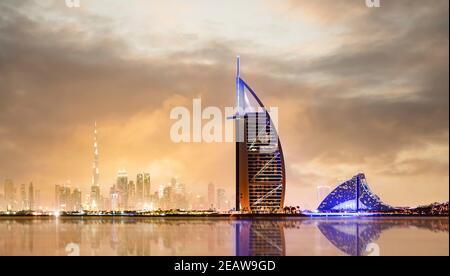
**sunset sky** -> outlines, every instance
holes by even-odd
[[[86,193],[90,187],[93,161],[92,136],[94,120],[99,124],[100,180],[103,195],[108,192],[119,169],[126,169],[132,177],[141,171],[151,172],[153,191],[176,175],[192,191],[205,194],[209,182],[226,189],[230,197],[235,193],[234,143],[174,144],[170,139],[170,110],[178,105],[191,108],[193,98],[201,98],[204,106],[233,106],[235,94],[235,58],[240,54],[242,61],[242,77],[255,90],[266,105],[279,108],[279,126],[287,167],[287,205],[317,208],[317,185],[327,185],[333,187],[361,171],[365,173],[372,189],[387,203],[395,206],[416,205],[449,200],[449,2],[445,0],[381,0],[381,8],[367,8],[364,0],[247,0],[243,1],[171,0],[81,0],[81,8],[68,8],[63,0],[1,0],[0,8],[0,194],[5,179],[10,178],[18,185],[32,181],[51,204],[55,185],[70,181],[72,187],[80,187]]]

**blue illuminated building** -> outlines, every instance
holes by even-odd
[[[345,220],[337,220],[333,221],[319,222],[318,227],[322,234],[337,248],[343,252],[351,256],[359,256],[364,255],[368,245],[373,242],[379,239],[381,232],[392,227],[384,223],[374,223],[373,221]]]
[[[394,210],[394,208],[382,202],[378,196],[371,191],[368,185],[364,174],[358,174],[348,181],[347,181],[340,185],[327,196],[318,207],[318,211],[323,212],[385,212]]]

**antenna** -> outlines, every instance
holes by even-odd
[[[240,56],[237,56],[237,78],[240,78]]]
[[[236,106],[238,109],[238,115],[242,115],[243,111],[245,107],[244,92],[243,87],[241,87],[240,68],[240,56],[237,56],[237,68],[236,87],[236,102],[237,100]]]

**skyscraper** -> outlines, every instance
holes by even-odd
[[[90,210],[99,210],[102,208],[101,203],[100,186],[97,186],[93,185],[92,187],[91,185],[90,200]]]
[[[80,189],[74,189],[71,196],[72,198],[71,202],[72,206],[70,206],[70,211],[82,211],[82,194]]]
[[[158,190],[158,198],[161,199],[162,199],[164,195],[164,191],[165,185],[161,184],[160,183]]]
[[[73,199],[71,191],[71,187],[68,185],[66,185],[63,189],[63,197],[64,201],[62,206],[64,207],[63,211],[73,211]]]
[[[69,186],[67,185],[55,185],[55,211],[73,211],[71,207],[72,206],[72,201],[71,190]]]
[[[174,208],[181,209],[186,209],[187,207],[186,194],[186,189],[184,183],[176,179],[174,180],[176,180],[174,184],[172,185],[173,187],[173,194]]]
[[[130,180],[128,183],[128,208],[131,209],[136,209],[136,186],[134,182],[135,181]]]
[[[3,192],[2,190],[4,189],[0,189],[0,211],[3,211],[4,209],[5,204],[6,206]]]
[[[225,190],[221,188],[217,189],[217,210],[222,211],[226,210],[229,207],[227,206],[226,205]]]
[[[118,209],[121,210],[127,210],[128,206],[128,175],[126,171],[124,170],[119,170],[117,176],[117,180],[116,184],[118,192],[119,197],[118,200]]]
[[[35,206],[33,205],[35,204],[34,189],[34,188],[32,181],[29,185],[28,200],[28,205],[30,206],[28,206],[30,210],[34,210]]]
[[[60,185],[55,185],[54,196],[55,194],[54,203],[54,211],[59,211],[60,209],[60,198],[61,194],[60,192],[61,188]]]
[[[110,210],[113,211],[118,211],[119,209],[119,192],[116,185],[114,185],[110,190]]]
[[[150,204],[151,198],[151,190],[150,192],[151,187],[150,174],[148,173],[138,173],[136,177],[136,193],[135,197],[136,197],[136,205],[142,208],[145,204],[146,205]]]
[[[24,184],[22,184],[20,188],[20,206],[21,210],[25,210],[28,209],[28,201],[27,196],[26,185]]]
[[[92,183],[90,197],[90,206],[91,210],[97,210],[101,208],[101,200],[99,181],[99,153],[97,137],[97,122],[94,123],[93,148],[94,157],[93,162],[93,168]]]
[[[4,183],[4,200],[6,204],[5,208],[7,211],[11,211],[15,209],[16,207],[16,202],[15,193],[16,193],[13,181],[10,179],[6,179]]]
[[[279,210],[283,208],[284,202],[286,183],[285,165],[283,152],[274,123],[268,111],[252,89],[244,81],[240,75],[240,60],[238,57],[236,82],[237,112],[233,118],[236,120],[236,210],[248,212],[259,212]]]
[[[214,209],[215,205],[215,186],[211,181],[208,185],[208,208],[213,209]]]
[[[136,179],[136,198],[138,202],[140,205],[144,204],[144,176],[142,173],[138,173]]]
[[[162,204],[165,210],[174,209],[173,194],[173,187],[172,185],[168,185],[164,188],[163,193],[163,195]]]
[[[186,188],[184,184],[180,181],[177,181],[174,186],[174,190],[175,194],[179,196],[179,197],[183,197],[184,198],[186,194]]]
[[[146,202],[150,200],[151,194],[151,181],[150,174],[148,173],[144,173],[144,194],[145,200]]]
[[[99,154],[97,136],[97,122],[95,122],[94,125],[94,140],[93,144],[94,150],[93,172],[92,181],[92,186],[99,186]]]
[[[36,190],[35,193],[34,203],[35,207],[36,210],[40,210],[42,209],[41,200],[41,194],[40,190]]]

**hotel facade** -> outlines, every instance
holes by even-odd
[[[285,162],[282,148],[276,127],[269,113],[262,102],[255,93],[240,76],[240,61],[238,57],[236,85],[236,97],[237,101],[236,106],[238,111],[234,117],[236,121],[236,211],[257,213],[266,212],[274,212],[280,210],[284,207],[286,184]]]

